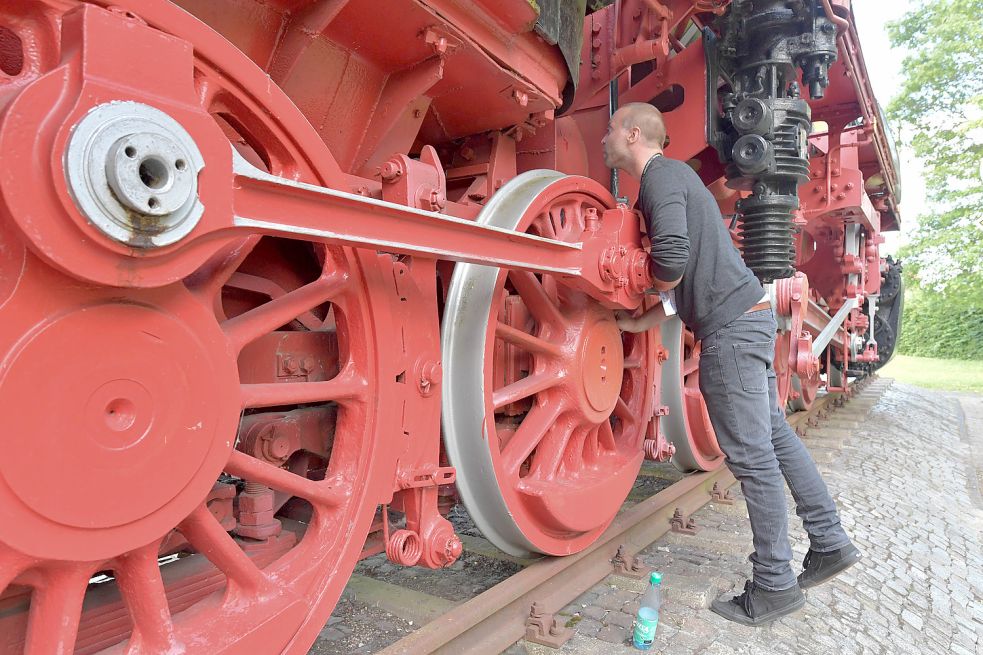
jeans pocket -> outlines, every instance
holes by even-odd
[[[768,368],[773,358],[774,352],[774,342],[770,340],[765,342],[739,343],[733,345],[736,362],[736,366],[744,391],[748,393],[768,393]]]

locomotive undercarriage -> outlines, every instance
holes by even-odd
[[[399,564],[444,568],[461,555],[461,543],[443,514],[460,498],[483,533],[507,553],[571,554],[588,546],[614,518],[645,456],[704,471],[723,464],[698,386],[699,341],[673,316],[645,335],[622,335],[612,313],[655,306],[639,217],[612,196],[597,144],[609,116],[612,80],[620,102],[651,101],[665,111],[670,140],[666,155],[691,162],[734,223],[735,243],[764,225],[761,265],[781,327],[774,358],[784,399],[806,407],[818,391],[882,364],[900,312],[895,264],[879,259],[880,232],[898,228],[896,174],[844,2],[622,2],[594,11],[542,20],[528,2],[400,1],[381,16],[373,2],[213,2],[16,0],[0,8],[0,280],[0,399],[8,419],[0,468],[0,652],[305,652],[325,621],[359,557],[380,551]],[[782,57],[764,63],[739,42],[766,27],[781,34]],[[743,57],[774,83],[767,94],[751,89],[733,59]],[[579,29],[584,43],[578,71],[569,50]],[[637,189],[624,178],[618,191],[631,197]],[[808,101],[791,92],[793,83],[809,89]],[[713,38],[726,52],[708,59]]]

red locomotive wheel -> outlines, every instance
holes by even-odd
[[[368,291],[379,283],[375,257],[298,242],[248,237],[219,252],[189,278],[156,289],[119,289],[84,283],[55,269],[28,247],[6,204],[0,203],[0,404],[6,423],[0,439],[0,653],[204,653],[305,653],[331,611],[358,556],[375,509],[378,434],[391,432],[383,410],[391,399],[377,381],[383,345],[376,326],[387,324],[387,306]],[[150,25],[194,44],[196,95],[244,156],[276,175],[328,185],[336,182],[337,166],[305,118],[239,50],[186,13],[165,2],[121,1]],[[23,71],[0,91],[9,99],[59,62],[61,19],[76,3],[5,2],[0,22],[15,29],[25,45]],[[278,425],[303,426],[305,415],[318,418],[296,443],[275,438]],[[261,423],[268,429],[253,440],[245,428]],[[37,223],[69,220],[61,215],[32,216]],[[303,353],[297,364],[288,359],[290,347]],[[49,191],[39,179],[38,198]]]
[[[670,410],[661,420],[666,437],[676,448],[671,461],[679,469],[685,471],[708,471],[717,469],[723,462],[723,454],[719,447],[699,385],[700,342],[696,341],[694,334],[677,316],[671,316],[661,323],[661,339],[669,355],[662,367],[661,387],[662,401]]]
[[[795,411],[805,411],[810,409],[815,400],[820,387],[822,383],[818,375],[815,376],[811,379],[803,379],[794,374],[791,377],[791,387],[789,404],[791,409]]]
[[[788,330],[776,334],[774,362],[773,366],[775,371],[778,396],[778,406],[784,410],[788,404],[790,399],[793,374],[789,363],[791,334]]]
[[[444,398],[443,421],[445,442],[452,464],[458,468],[458,487],[467,509],[484,535],[505,551],[516,555],[532,552],[561,555],[577,552],[592,543],[612,520],[634,482],[643,457],[642,445],[653,402],[652,388],[656,366],[649,335],[621,335],[609,309],[551,277],[474,265],[457,265],[452,278],[443,321]],[[609,194],[595,182],[550,171],[529,171],[506,184],[485,207],[478,221],[573,243],[581,237],[588,208],[600,211],[613,202]]]

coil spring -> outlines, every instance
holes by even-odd
[[[413,566],[418,562],[422,556],[423,548],[422,541],[417,533],[413,531],[403,529],[398,530],[391,534],[389,540],[386,545],[386,553],[388,558],[395,563],[405,566]]]
[[[745,263],[763,283],[790,276],[794,273],[795,251],[793,236],[792,212],[798,207],[798,198],[792,195],[771,195],[769,196],[751,196],[738,202],[738,208],[742,216],[740,226],[741,250]]]

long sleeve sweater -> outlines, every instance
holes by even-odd
[[[764,294],[763,287],[743,261],[739,252],[732,242],[716,202],[695,172],[684,163],[658,155],[651,158],[643,170],[637,207],[644,216],[651,245],[651,270],[657,279],[667,282],[682,278],[675,290],[679,317],[702,339],[738,317],[761,300]]]

